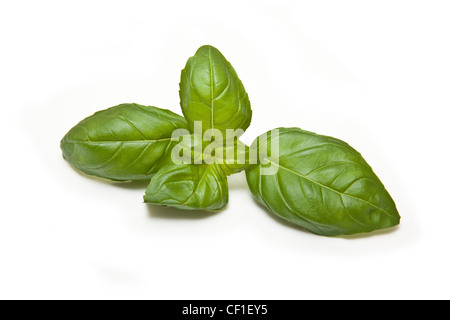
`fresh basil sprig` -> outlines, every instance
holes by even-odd
[[[252,112],[247,94],[233,67],[217,49],[211,46],[202,46],[187,62],[181,73],[180,90],[180,103],[184,118],[170,111],[136,104],[122,104],[96,113],[80,122],[65,135],[60,144],[64,158],[76,168],[90,175],[118,181],[139,180],[151,180],[143,199],[147,203],[189,210],[220,210],[228,204],[228,191],[227,176],[245,170],[248,184],[255,198],[272,213],[315,234],[327,236],[346,235],[388,228],[399,224],[400,218],[394,202],[381,182],[359,153],[343,141],[295,128],[279,128],[262,135],[249,147],[237,139],[248,127],[251,121]]]

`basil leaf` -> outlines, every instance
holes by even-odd
[[[177,164],[181,163],[188,164],[210,164],[217,163],[227,176],[228,175],[238,173],[244,170],[250,165],[249,152],[250,148],[238,139],[231,140],[206,141],[197,135],[191,134],[189,135],[183,135],[178,138],[179,143],[172,149],[172,161]]]
[[[154,107],[135,104],[123,104],[98,112],[82,121],[69,131],[61,141],[61,148],[65,159],[75,167],[88,174],[114,180],[148,180],[160,167],[171,163],[170,151],[176,142],[171,140],[172,132],[177,129],[188,129],[186,122],[182,117],[170,111]]]
[[[246,173],[248,184],[256,199],[276,215],[288,221],[319,235],[331,236],[352,234],[372,231],[378,229],[382,229],[398,225],[400,218],[394,202],[371,168],[357,151],[344,142],[333,138],[319,135],[296,128],[279,128],[279,134],[260,142],[259,148],[265,148],[274,141],[275,136],[279,141],[279,159],[272,159],[266,158],[267,164],[262,164],[249,168]],[[269,166],[279,170],[275,174],[263,175],[261,171]]]
[[[238,140],[233,143],[227,144],[223,147],[222,153],[223,157],[223,161],[220,164],[220,168],[224,171],[226,175],[231,175],[242,171],[248,168],[250,164],[249,161],[249,147],[239,140]]]
[[[217,210],[225,207],[228,202],[228,186],[226,176],[217,164],[207,165],[177,164],[173,164],[163,168],[157,172],[150,182],[144,197],[144,201],[152,204],[170,206],[187,210]]]
[[[201,46],[194,56],[190,58],[181,74],[180,92],[181,107],[192,133],[194,129],[194,121],[202,121],[202,133],[209,129],[219,129],[224,135],[227,129],[242,129],[244,132],[248,127],[251,121],[252,112],[250,106],[250,101],[242,83],[238,77],[233,67],[217,49],[211,46]]]

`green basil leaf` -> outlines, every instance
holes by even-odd
[[[242,129],[244,132],[248,127],[251,121],[251,117],[252,113],[248,96],[241,81],[238,77],[233,67],[217,49],[211,46],[201,46],[193,57],[189,58],[185,67],[181,74],[180,92],[181,107],[192,133],[194,129],[194,121],[202,121],[202,133],[209,129],[219,129],[224,135],[227,129]]]
[[[207,141],[203,140],[201,136],[191,134],[189,135],[183,135],[178,138],[179,144],[172,149],[172,159],[174,163],[195,164],[218,164],[223,171],[227,175],[238,173],[244,170],[250,165],[249,152],[250,148],[238,139],[228,140]]]
[[[163,166],[171,163],[170,151],[176,142],[171,140],[172,132],[177,129],[183,129],[188,130],[187,124],[184,118],[170,111],[150,106],[144,106],[136,104],[123,104],[98,112],[82,121],[69,131],[61,141],[61,148],[65,159],[75,167],[88,174],[115,180],[147,180]]]
[[[249,168],[246,173],[249,187],[258,201],[279,217],[304,228],[316,234],[328,236],[345,235],[365,232],[392,227],[399,223],[400,218],[394,202],[379,179],[360,154],[346,143],[337,139],[319,135],[296,128],[279,128],[279,135],[274,135],[260,142],[258,148],[268,149],[267,145],[272,144],[278,137],[279,149],[278,159],[266,157],[266,163]],[[276,173],[263,175],[262,170],[269,167],[277,169]]]
[[[228,202],[228,186],[226,176],[217,164],[207,165],[179,164],[173,164],[163,168],[157,172],[150,182],[144,197],[145,202],[158,205],[170,206],[187,210],[218,210],[226,206]]]
[[[239,140],[233,142],[225,145],[222,151],[223,156],[223,160],[220,164],[221,169],[224,171],[226,175],[230,175],[238,173],[246,169],[250,166],[249,160],[249,147]]]

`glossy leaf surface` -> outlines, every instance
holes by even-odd
[[[266,165],[260,164],[250,168],[246,172],[248,184],[256,199],[277,216],[317,234],[329,236],[352,234],[365,232],[392,227],[399,223],[400,217],[392,199],[381,182],[360,154],[346,143],[337,139],[319,135],[296,128],[279,128],[279,157],[277,163],[273,159]],[[278,167],[276,174],[268,175],[261,175],[262,168],[269,165]],[[261,142],[260,147],[271,143],[271,137]]]
[[[180,89],[180,100],[182,111],[193,133],[194,127],[194,121],[202,121],[202,133],[209,129],[219,129],[224,135],[227,129],[241,129],[245,131],[248,127],[251,121],[252,114],[249,101],[248,96],[241,81],[238,77],[233,67],[217,49],[211,46],[201,46],[194,56],[190,58],[181,74]]]
[[[151,180],[144,197],[144,201],[148,203],[159,205],[169,206],[187,210],[218,210],[226,206],[228,202],[228,187],[226,175],[217,164],[205,165],[181,164],[172,164],[161,169]]]
[[[88,174],[115,180],[143,180],[150,179],[153,174],[164,165],[171,164],[170,151],[176,142],[171,140],[172,132],[177,129],[187,129],[187,124],[184,118],[170,111],[154,107],[135,104],[123,104],[98,112],[82,121],[69,131],[61,141],[61,148],[65,159],[75,167]]]

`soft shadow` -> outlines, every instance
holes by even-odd
[[[372,231],[372,232],[349,235],[335,236],[335,238],[339,238],[347,240],[357,239],[368,238],[375,236],[393,233],[394,232],[401,227],[398,225],[390,228]]]
[[[395,226],[390,228],[372,231],[373,232],[355,234],[351,235],[331,236],[318,235],[311,232],[301,227],[291,223],[273,214],[265,207],[261,204],[255,199],[253,198],[254,203],[255,203],[267,213],[269,217],[270,217],[277,222],[285,226],[296,230],[314,235],[330,238],[337,238],[347,240],[360,239],[364,238],[368,238],[380,235],[389,234],[394,232],[399,229],[400,225]]]
[[[190,220],[203,219],[208,218],[216,215],[223,211],[225,208],[215,211],[191,210],[183,210],[171,207],[151,204],[146,204],[147,208],[148,215],[152,218],[175,219],[192,219]]]
[[[111,181],[111,185],[113,185],[113,186],[125,189],[134,190],[146,190],[150,182],[150,180],[142,180],[138,181]]]
[[[151,218],[178,219],[204,219],[215,215],[225,210],[226,207],[216,211],[198,210],[183,210],[167,206],[163,206],[150,204],[146,204],[148,213]],[[111,186],[132,190],[145,190],[151,180],[131,181],[115,181],[95,176],[89,175],[78,169],[69,163],[67,163],[76,173],[84,178]]]

